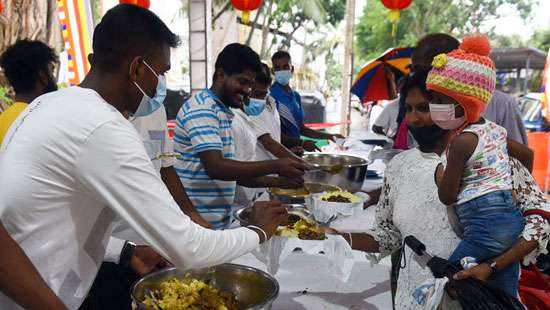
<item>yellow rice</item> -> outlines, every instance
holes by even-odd
[[[162,282],[159,288],[151,291],[163,310],[181,310],[185,309],[194,310],[237,310],[236,303],[234,296],[229,293],[221,291],[209,284],[197,279],[193,279],[186,276],[183,280],[175,278]],[[158,309],[154,304],[150,297],[146,295],[144,304],[153,309]]]

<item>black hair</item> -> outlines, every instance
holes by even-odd
[[[412,55],[413,67],[414,68],[417,62],[428,62],[426,63],[421,63],[421,65],[430,65],[434,57],[442,53],[448,53],[458,48],[460,43],[457,39],[447,34],[441,33],[433,33],[425,36],[418,41]]]
[[[413,72],[406,76],[405,76],[401,86],[400,92],[399,105],[399,110],[397,118],[397,122],[399,125],[404,118],[406,113],[406,99],[408,92],[415,88],[420,90],[422,94],[428,98],[430,98],[430,93],[427,89],[426,82],[429,70],[418,70],[420,71]]]
[[[233,43],[226,46],[219,54],[216,60],[215,67],[214,81],[216,78],[216,73],[221,68],[225,74],[232,75],[241,73],[247,69],[254,71],[256,74],[260,74],[263,70],[261,61],[259,55],[253,50],[249,46],[237,43]]]
[[[135,5],[123,4],[119,4],[107,12],[96,27],[93,36],[93,51],[94,55],[93,66],[97,66],[103,70],[112,72],[117,69],[120,64],[124,63],[123,59],[129,59],[138,56],[150,56],[153,52],[154,48],[166,44],[170,47],[177,47],[180,43],[179,37],[170,30],[159,17],[149,10]]]
[[[57,58],[54,50],[44,43],[39,41],[19,40],[4,52],[0,59],[0,65],[4,71],[6,77],[14,89],[16,93],[32,91],[36,84],[39,78],[39,73],[42,71],[48,74],[49,70],[48,65],[56,61]]]
[[[263,63],[262,64],[262,68],[263,68],[262,72],[256,75],[256,83],[263,85],[271,85],[272,81],[270,70],[267,64]]]
[[[286,51],[281,50],[274,53],[271,58],[272,62],[273,62],[278,59],[282,59],[287,58],[290,60],[291,60],[291,58],[290,54]]]

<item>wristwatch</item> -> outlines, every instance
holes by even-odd
[[[498,272],[498,268],[496,262],[493,258],[489,259],[485,262],[490,266],[491,270],[492,275],[493,274],[497,272]]]
[[[119,265],[123,267],[131,267],[130,262],[131,264],[131,258],[133,257],[136,246],[136,244],[132,242],[128,241],[126,241],[123,247],[119,261]]]

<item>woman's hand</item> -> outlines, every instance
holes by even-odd
[[[473,267],[466,270],[461,271],[455,274],[454,277],[455,280],[461,280],[469,278],[476,278],[482,281],[486,281],[490,276],[492,274],[492,270],[490,266],[486,263],[482,263],[478,265]]]

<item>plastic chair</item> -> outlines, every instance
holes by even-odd
[[[549,163],[549,141],[550,133],[546,132],[530,132],[528,134],[529,146],[534,152],[533,176],[539,185],[541,189],[545,189],[548,190],[549,182],[549,177],[548,175],[550,170]]]

